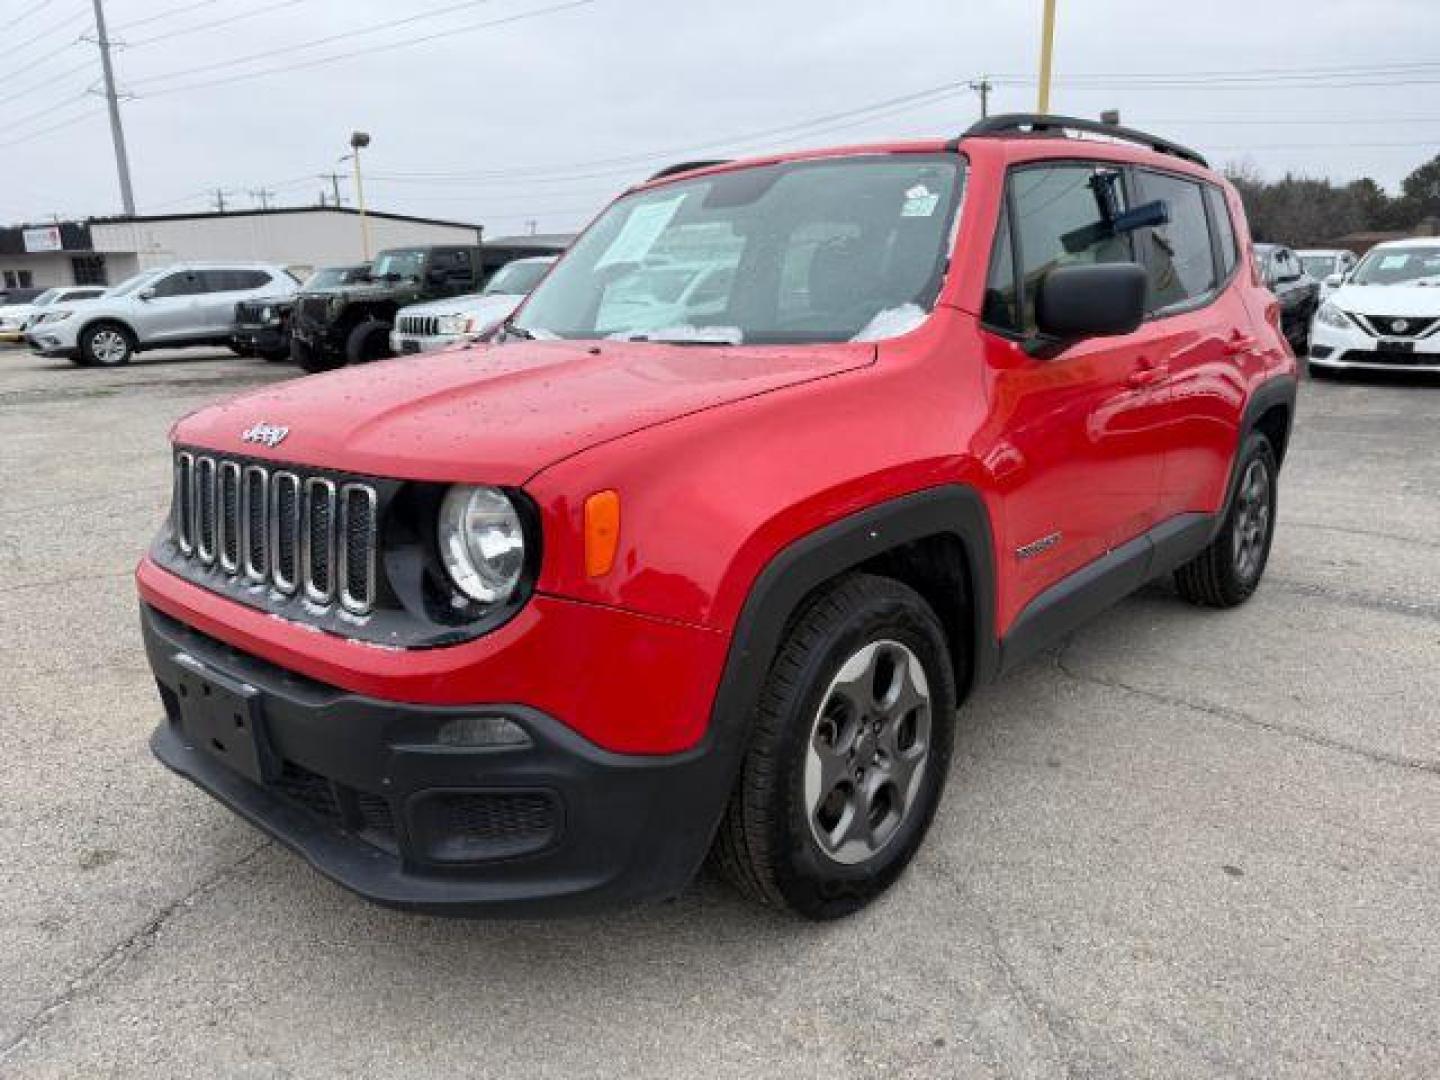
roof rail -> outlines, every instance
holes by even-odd
[[[662,169],[649,177],[649,182],[693,171],[729,163],[728,159],[692,161],[673,164]]]
[[[1085,132],[1143,145],[1160,153],[1171,155],[1207,168],[1209,164],[1204,157],[1191,149],[1162,138],[1116,124],[1059,115],[1013,113],[993,116],[979,121],[966,130],[960,138],[989,137],[1001,137],[1018,134],[1045,137],[1065,137],[1065,131]]]

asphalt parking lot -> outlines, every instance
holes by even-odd
[[[976,699],[962,712],[953,776],[930,841],[900,887],[855,919],[817,927],[756,910],[707,877],[676,902],[605,919],[551,923],[463,923],[394,914],[353,899],[151,760],[145,741],[160,712],[140,647],[130,571],[164,515],[170,489],[165,434],[173,419],[213,398],[294,374],[291,368],[195,352],[144,358],[128,370],[89,370],[0,349],[0,1073],[15,1077],[140,1076],[834,1077],[838,1076],[1440,1076],[1440,383],[1305,382],[1268,579],[1254,602],[1232,613],[1196,613],[1156,585]]]

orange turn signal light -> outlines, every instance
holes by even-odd
[[[594,578],[607,574],[613,567],[618,547],[620,528],[620,501],[618,492],[608,489],[594,493],[587,497],[584,506],[585,564],[587,576]]]

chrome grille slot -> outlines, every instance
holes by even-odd
[[[335,483],[323,478],[309,478],[305,484],[304,517],[301,557],[304,574],[304,591],[307,598],[319,604],[329,603],[334,597],[335,589],[334,558],[336,502],[337,498]]]
[[[281,471],[271,477],[271,502],[270,543],[271,581],[278,590],[287,594],[295,593],[299,578],[298,568],[300,540],[300,480],[294,473]]]
[[[222,461],[218,473],[217,516],[217,556],[222,569],[229,574],[235,574],[239,568],[240,546],[240,514],[242,470],[238,463],[231,461]]]
[[[374,489],[364,484],[347,484],[340,492],[339,550],[340,557],[339,578],[339,595],[342,606],[353,613],[364,613],[370,611],[375,599],[376,498]]]
[[[173,526],[177,545],[186,557],[194,553],[193,489],[193,471],[194,459],[192,454],[186,452],[178,454],[175,464],[174,489],[172,512]]]
[[[194,567],[196,578],[203,584],[221,575],[238,583],[272,587],[268,602],[299,595],[317,607],[337,606],[352,614],[369,614],[377,602],[379,495],[371,483],[344,480],[181,450],[174,457],[171,533],[181,560]]]
[[[268,543],[268,471],[260,466],[250,465],[244,469],[241,506],[242,528],[242,566],[246,577],[255,582],[264,582],[269,574]]]
[[[200,457],[195,461],[194,470],[193,497],[195,530],[194,534],[196,554],[202,563],[210,566],[215,560],[216,522],[215,508],[216,486],[216,464],[214,458]]]

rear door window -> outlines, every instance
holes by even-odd
[[[1169,220],[1165,225],[1139,230],[1142,259],[1148,278],[1147,310],[1153,314],[1199,301],[1214,291],[1218,282],[1202,187],[1199,182],[1150,170],[1135,170],[1137,206],[1158,202],[1165,204]]]
[[[186,271],[171,274],[162,278],[153,286],[154,296],[162,298],[195,295],[207,290],[199,273]]]

